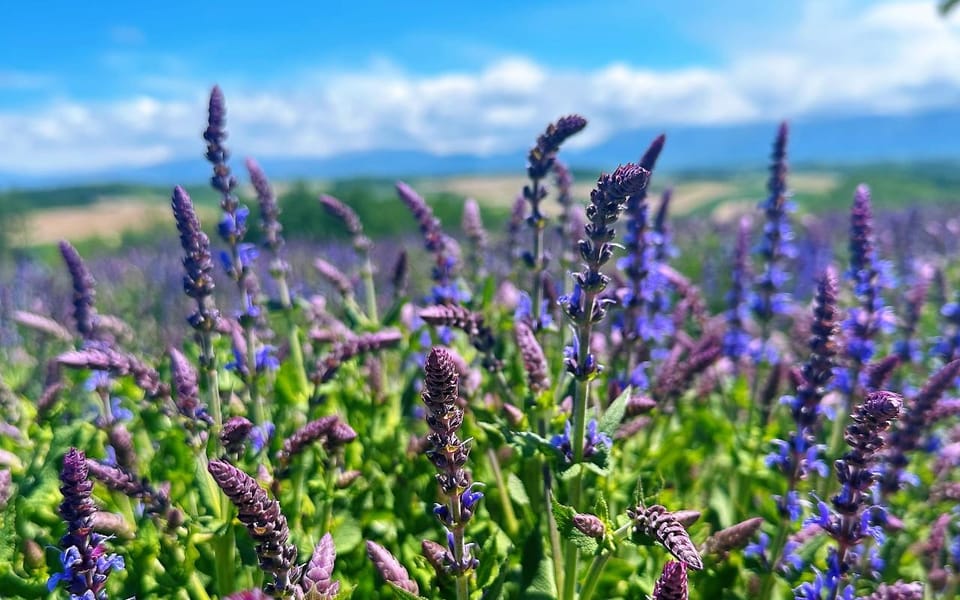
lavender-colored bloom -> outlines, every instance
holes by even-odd
[[[88,476],[88,466],[84,452],[72,447],[64,458],[60,477],[63,499],[58,511],[67,525],[67,533],[59,540],[62,551],[60,558],[63,571],[51,576],[46,585],[51,592],[63,582],[73,599],[106,600],[105,584],[109,573],[125,568],[123,558],[115,554],[107,554],[103,536],[93,531],[93,518],[97,510],[91,496],[93,485]]]
[[[656,260],[656,234],[652,229],[649,220],[649,208],[646,202],[646,186],[638,192],[629,196],[625,204],[626,226],[623,242],[628,254],[617,262],[617,266],[623,271],[630,283],[627,293],[623,301],[625,308],[623,332],[628,340],[640,340],[646,345],[669,337],[673,332],[673,321],[662,316],[669,310],[668,299],[662,292],[667,284]],[[661,135],[654,140],[640,161],[639,166],[651,173],[665,141],[665,136]]]
[[[664,546],[673,556],[690,568],[697,570],[703,570],[703,563],[700,555],[684,527],[671,512],[661,505],[655,505],[648,507],[638,506],[627,509],[627,515],[633,522],[633,536],[652,539]]]
[[[273,578],[264,588],[267,593],[283,596],[291,593],[299,577],[300,568],[295,565],[297,550],[295,545],[288,543],[289,531],[286,518],[282,513],[278,502],[269,498],[267,494],[253,478],[225,461],[214,459],[208,464],[208,470],[216,483],[238,509],[237,518],[246,526],[251,537],[255,541],[260,568]]]
[[[304,600],[328,600],[336,597],[340,588],[340,583],[332,579],[333,572],[336,556],[336,551],[333,539],[330,533],[326,533],[316,546],[310,560],[304,568],[302,578],[299,585],[303,593]]]
[[[851,212],[850,241],[850,268],[847,274],[854,286],[854,293],[858,301],[858,306],[851,309],[843,325],[847,338],[846,354],[852,363],[846,381],[849,386],[841,391],[852,394],[860,383],[853,375],[859,373],[873,357],[877,335],[889,324],[889,315],[885,314],[882,293],[884,286],[883,267],[878,260],[875,248],[870,190],[867,186],[862,184],[857,187]]]
[[[259,425],[255,425],[250,431],[248,437],[252,448],[255,453],[258,453],[266,447],[272,438],[275,431],[275,425],[271,422],[267,421]]]
[[[584,441],[583,455],[584,459],[591,459],[598,451],[597,446],[602,443],[609,451],[613,446],[612,439],[605,433],[599,431],[597,423],[595,419],[591,419],[588,423],[585,434]],[[550,443],[562,453],[566,462],[571,464],[574,460],[574,454],[572,444],[572,431],[571,424],[568,420],[565,424],[564,433],[555,435],[551,438]]]
[[[201,421],[209,425],[214,422],[200,401],[196,371],[183,354],[175,348],[169,350],[174,395],[178,412],[187,419],[190,424]]]
[[[425,243],[426,250],[434,255],[434,264],[430,274],[434,283],[432,298],[432,303],[446,305],[460,303],[469,298],[456,282],[459,254],[454,241],[443,233],[439,221],[423,198],[404,182],[397,182],[396,187],[399,197],[409,209],[418,223]]]
[[[745,328],[748,312],[746,302],[749,285],[748,246],[749,220],[743,217],[739,224],[733,259],[733,266],[731,276],[731,287],[726,296],[727,306],[725,317],[727,328],[723,338],[723,354],[736,364],[745,356],[753,338],[748,334]]]
[[[362,223],[355,211],[338,199],[332,196],[323,194],[319,196],[319,201],[329,214],[341,221],[347,232],[351,235],[353,242],[355,248],[362,251],[370,248],[371,242],[363,233],[363,228]]]
[[[832,510],[825,502],[818,502],[818,514],[807,521],[811,524],[815,524],[836,541],[836,547],[830,547],[827,573],[818,573],[814,582],[797,588],[798,598],[819,598],[818,593],[826,589],[829,598],[852,587],[844,584],[851,574],[851,568],[856,559],[853,549],[870,535],[882,544],[883,531],[878,522],[883,520],[883,511],[876,509],[868,510],[869,490],[878,477],[873,467],[885,443],[884,433],[900,414],[903,406],[902,399],[891,391],[871,392],[850,418],[854,421],[845,429],[845,440],[850,448],[835,465],[835,471],[842,488],[831,499]]]
[[[282,235],[282,226],[279,221],[280,211],[276,196],[264,172],[257,162],[251,158],[247,158],[245,163],[249,174],[251,183],[255,189],[260,210],[261,220],[261,225],[264,235],[264,245],[272,252],[276,254],[284,243]]]
[[[211,296],[214,288],[213,265],[209,239],[202,229],[191,199],[182,187],[176,186],[173,191],[171,205],[179,234],[181,246],[184,252],[183,264],[184,268],[183,286],[185,293],[197,301],[197,310],[187,319],[193,328],[203,331],[210,331],[216,327],[219,318]]]
[[[521,355],[524,368],[527,374],[527,378],[530,389],[535,394],[548,389],[550,385],[549,368],[545,355],[533,331],[525,321],[516,321],[514,327],[516,342]]]
[[[228,454],[239,455],[243,453],[244,449],[244,445],[248,439],[253,428],[253,423],[241,415],[228,418],[224,423],[219,436],[225,450]]]
[[[281,469],[285,468],[290,463],[291,459],[302,452],[309,446],[322,440],[324,448],[328,452],[333,451],[354,440],[357,434],[350,426],[335,415],[329,415],[307,423],[284,441],[281,451],[276,456]]]
[[[960,373],[960,360],[956,360],[944,366],[932,376],[909,404],[902,419],[898,421],[895,429],[888,437],[887,443],[890,450],[884,456],[886,465],[881,482],[881,488],[884,494],[892,494],[902,487],[905,470],[909,462],[908,454],[918,448],[921,438],[931,425],[930,415],[933,411],[937,402],[947,389],[953,386]]]
[[[521,291],[517,299],[517,304],[514,313],[514,321],[524,321],[531,324],[537,330],[541,330],[549,327],[553,322],[549,309],[550,307],[548,299],[542,300],[540,308],[540,318],[539,323],[534,323],[533,301],[526,292]]]
[[[73,292],[73,313],[74,323],[77,331],[84,340],[96,340],[96,326],[97,316],[94,304],[95,298],[95,281],[89,273],[83,260],[75,248],[67,240],[62,240],[59,244],[59,249],[71,277]]]
[[[750,303],[752,312],[760,323],[767,324],[776,316],[786,311],[789,295],[782,291],[790,277],[784,263],[795,254],[792,242],[793,236],[788,217],[792,207],[786,181],[787,171],[786,151],[788,132],[787,123],[782,123],[779,127],[773,150],[768,185],[768,197],[760,206],[764,213],[765,219],[762,239],[757,251],[763,261],[763,268],[756,280],[756,288]]]
[[[416,582],[410,579],[408,572],[390,552],[380,545],[367,539],[366,544],[367,555],[374,565],[377,571],[385,581],[394,585],[412,594],[419,594],[419,587]]]
[[[688,600],[687,566],[685,562],[669,561],[664,566],[662,573],[655,585],[653,592],[653,600]]]
[[[161,397],[169,394],[169,388],[160,380],[159,373],[134,355],[121,352],[110,347],[91,347],[83,350],[65,352],[57,357],[58,364],[75,369],[87,369],[108,372],[115,377],[132,376],[136,384],[151,397]]]

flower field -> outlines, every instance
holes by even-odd
[[[59,244],[56,270],[22,259],[0,293],[0,597],[233,599],[466,598],[951,599],[960,591],[960,399],[960,322],[958,248],[948,209],[875,210],[869,181],[842,191],[849,200],[828,219],[799,218],[790,182],[788,125],[773,130],[766,195],[722,223],[670,214],[683,192],[657,187],[656,163],[670,142],[662,135],[589,181],[577,181],[562,160],[562,146],[589,125],[580,115],[560,116],[532,140],[523,183],[501,228],[485,227],[483,205],[469,199],[457,204],[459,223],[444,222],[414,186],[397,181],[394,200],[420,229],[417,236],[368,237],[361,206],[327,194],[309,199],[337,229],[324,239],[287,238],[275,189],[256,160],[236,161],[227,146],[227,100],[214,87],[202,139],[218,207],[216,220],[182,187],[171,185],[169,222],[175,224],[180,244],[135,247],[89,261],[66,240]],[[240,197],[239,173],[247,175],[256,197]]]

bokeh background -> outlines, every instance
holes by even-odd
[[[658,166],[658,185],[675,187],[674,214],[727,222],[761,200],[769,145],[780,119],[791,122],[791,184],[801,215],[847,206],[855,183],[869,181],[877,206],[894,208],[949,203],[960,195],[960,16],[934,0],[759,2],[663,2],[488,2],[481,4],[362,2],[209,3],[167,2],[160,5],[54,2],[40,10],[24,2],[6,7],[0,52],[0,262],[46,255],[58,239],[71,239],[90,257],[174,238],[167,207],[171,186],[185,184],[204,206],[211,225],[216,213],[200,136],[205,124],[205,101],[213,84],[221,85],[227,97],[231,148],[239,170],[243,157],[257,157],[280,192],[288,238],[334,236],[313,198],[321,189],[338,195],[360,211],[373,235],[401,235],[415,224],[392,198],[392,180],[404,177],[424,192],[450,226],[457,222],[464,197],[476,197],[493,224],[504,221],[522,184],[525,153],[547,121],[574,111],[590,119],[588,130],[570,142],[563,158],[573,166],[583,197],[599,171],[637,158],[654,136],[665,131],[669,142]]]

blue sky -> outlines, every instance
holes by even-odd
[[[235,144],[258,156],[327,156],[355,150],[414,149],[437,153],[493,153],[525,146],[545,122],[566,111],[584,112],[594,123],[578,144],[598,144],[622,127],[718,124],[843,113],[899,113],[954,106],[960,98],[960,28],[957,17],[939,19],[933,0],[762,2],[731,1],[573,2],[355,2],[105,3],[50,2],[40,11],[28,2],[6,6],[4,35],[0,37],[0,139],[0,172],[78,173],[125,166],[140,166],[196,155],[196,137],[203,124],[203,98],[215,82],[226,92]]]

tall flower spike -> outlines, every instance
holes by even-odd
[[[76,329],[83,339],[92,340],[96,338],[96,325],[97,317],[94,305],[95,295],[95,281],[89,273],[83,260],[75,248],[67,240],[62,240],[59,244],[59,249],[71,277],[73,290],[73,316]]]
[[[909,463],[908,454],[917,448],[924,433],[929,429],[930,415],[934,410],[938,401],[947,389],[951,388],[960,374],[960,360],[956,360],[943,367],[932,376],[915,396],[907,407],[904,416],[897,424],[896,428],[889,436],[887,442],[889,449],[885,457],[886,468],[881,479],[881,488],[885,494],[894,493],[902,487],[904,471]]]
[[[84,452],[72,447],[64,458],[60,477],[63,500],[59,508],[60,515],[67,524],[67,533],[59,540],[62,551],[60,558],[63,571],[50,576],[47,587],[50,592],[63,582],[72,597],[96,600],[107,600],[105,586],[109,572],[124,569],[124,560],[115,554],[107,554],[103,536],[93,531],[93,523],[96,510],[91,494],[93,485],[88,476],[88,468]]]
[[[340,220],[343,225],[352,238],[354,247],[360,250],[368,249],[371,244],[370,240],[364,235],[362,223],[355,211],[338,199],[332,196],[323,194],[319,196],[319,202],[330,215]]]
[[[262,227],[264,235],[264,245],[274,253],[278,252],[284,241],[282,235],[282,226],[279,221],[280,211],[276,196],[265,174],[259,164],[253,158],[248,158],[245,163],[249,174],[251,183],[255,189],[260,210]]]
[[[69,368],[80,369],[86,369],[109,372],[113,377],[132,376],[136,384],[151,397],[167,396],[169,392],[168,386],[161,381],[157,371],[132,354],[125,353],[108,347],[101,347],[82,350],[65,352],[57,357],[58,363]]]
[[[316,546],[310,559],[303,571],[303,576],[300,582],[300,587],[303,593],[303,600],[328,600],[336,597],[340,588],[340,583],[332,579],[333,572],[336,556],[336,551],[331,533],[326,533]]]
[[[208,465],[208,469],[214,480],[238,510],[238,519],[246,526],[251,537],[257,544],[256,549],[261,570],[272,576],[272,581],[266,585],[265,592],[284,597],[292,593],[299,576],[299,569],[295,564],[297,553],[296,546],[288,542],[289,532],[287,521],[276,500],[272,500],[253,478],[232,465],[222,460],[214,459]]]
[[[924,596],[924,587],[922,583],[918,582],[907,583],[899,581],[892,584],[881,583],[873,594],[863,598],[863,600],[922,600]]]
[[[685,529],[675,516],[664,507],[660,505],[654,505],[649,507],[637,506],[627,510],[627,515],[633,522],[634,534],[642,537],[651,538],[661,544],[674,556],[689,567],[696,570],[702,570],[703,564],[700,555]]]
[[[465,202],[463,208],[461,227],[470,243],[470,253],[468,257],[471,272],[478,277],[484,277],[484,265],[488,242],[488,235],[484,228],[479,205],[476,200],[469,198]]]
[[[432,298],[433,304],[457,304],[464,298],[456,282],[458,262],[458,254],[455,242],[443,233],[439,221],[434,215],[432,210],[423,198],[404,182],[397,182],[396,189],[401,200],[408,208],[418,223],[427,251],[434,255],[434,263],[431,274],[434,284]]]
[[[196,329],[209,332],[215,328],[219,317],[212,300],[214,285],[213,272],[214,266],[210,250],[210,241],[202,229],[191,198],[181,186],[175,186],[172,196],[171,205],[184,255],[182,260],[184,268],[183,287],[186,294],[197,301],[197,309],[188,319],[190,325]]]
[[[366,543],[367,554],[369,558],[373,563],[377,571],[385,581],[394,585],[412,594],[419,594],[419,588],[416,582],[410,579],[408,572],[390,552],[383,547],[376,543],[368,540]]]
[[[749,220],[745,217],[740,220],[737,235],[733,257],[733,264],[731,274],[731,286],[726,296],[727,304],[725,315],[727,327],[723,340],[723,354],[736,364],[744,357],[751,342],[751,337],[747,332],[745,327],[748,316],[748,311],[746,302],[750,276],[748,262],[748,250]]]
[[[520,351],[524,368],[526,372],[530,390],[536,394],[549,388],[550,384],[548,364],[545,355],[530,326],[525,321],[516,321],[514,325],[517,346]]]
[[[662,573],[655,585],[653,592],[653,600],[687,600],[689,596],[688,591],[687,566],[684,562],[668,561],[664,566]]]
[[[783,262],[793,256],[795,251],[791,241],[793,237],[788,217],[792,209],[786,182],[787,170],[786,150],[788,137],[788,126],[783,122],[778,129],[771,158],[770,175],[768,182],[768,197],[761,205],[765,219],[762,240],[757,251],[763,262],[763,269],[756,280],[756,288],[751,303],[753,314],[764,328],[763,345],[767,344],[766,336],[770,321],[787,310],[789,295],[783,291],[783,285],[791,278]]]
[[[178,411],[190,423],[201,421],[209,425],[213,425],[213,420],[200,402],[197,372],[182,353],[173,347],[169,351],[174,394]]]
[[[335,415],[329,415],[310,422],[303,426],[283,442],[283,446],[277,457],[278,463],[281,470],[287,466],[293,457],[297,455],[310,445],[322,439],[326,450],[330,451],[340,447],[356,439],[357,434],[351,427]]]

